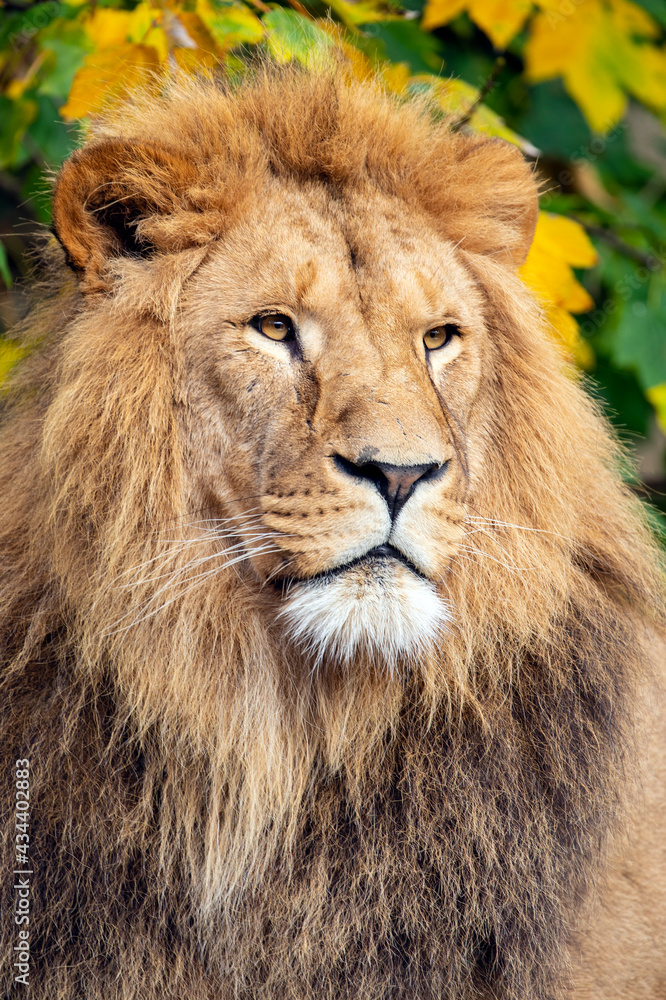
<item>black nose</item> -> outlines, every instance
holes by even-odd
[[[426,464],[402,466],[379,462],[354,463],[340,455],[334,455],[333,459],[338,469],[352,476],[369,480],[375,484],[386,501],[392,518],[395,518],[413,491],[416,484],[419,480],[431,478],[444,467],[436,462]]]

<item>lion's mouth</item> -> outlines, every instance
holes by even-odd
[[[326,572],[293,581],[293,586],[284,586],[282,606],[277,613],[277,619],[285,624],[288,636],[306,652],[316,666],[325,663],[351,663],[361,653],[392,673],[399,664],[413,661],[442,642],[452,617],[450,609],[433,582],[427,579],[407,557],[392,545],[382,544],[351,560]]]
[[[307,577],[287,576],[279,578],[274,581],[275,586],[284,591],[289,589],[293,584],[332,580],[354,569],[374,562],[383,563],[394,560],[402,564],[418,577],[424,580],[429,579],[401,551],[387,543],[385,543],[374,547],[363,554],[342,564]]]
[[[376,546],[363,555],[345,564],[330,571],[333,574],[339,573],[362,563],[373,560],[385,561],[391,559],[402,563],[416,575],[425,579],[424,575],[413,562],[406,557],[402,552],[390,544],[385,543],[381,545]]]

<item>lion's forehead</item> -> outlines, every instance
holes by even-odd
[[[371,189],[337,198],[310,185],[306,188],[281,188],[255,208],[212,252],[195,292],[213,298],[212,309],[247,315],[270,306],[285,306],[323,319],[339,344],[346,330],[354,337],[357,350],[359,324],[387,346],[386,334],[440,322],[453,313],[460,322],[471,327],[482,323],[482,299],[474,281],[453,245],[434,232],[428,221],[400,199],[387,197]]]

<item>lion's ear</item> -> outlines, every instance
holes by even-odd
[[[104,287],[99,278],[111,257],[125,254],[142,255],[156,247],[142,234],[141,223],[151,217],[171,215],[182,205],[184,193],[193,180],[194,169],[182,156],[167,147],[138,140],[107,138],[93,143],[74,153],[63,167],[57,179],[54,192],[53,219],[55,233],[65,250],[69,264],[83,275],[87,288]]]
[[[533,239],[538,213],[538,185],[533,171],[518,148],[503,140],[458,134],[450,138],[452,145],[440,187],[438,211],[448,236],[467,251],[494,256],[516,269],[524,262]]]

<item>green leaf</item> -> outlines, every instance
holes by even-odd
[[[278,62],[285,62],[294,59],[307,66],[313,66],[324,56],[329,53],[334,41],[312,21],[294,11],[276,7],[263,17],[263,23],[268,32],[267,40],[269,51]]]
[[[17,50],[25,45],[41,30],[47,27],[57,18],[61,21],[68,12],[67,6],[50,0],[50,2],[36,3],[31,5],[26,11],[12,15],[3,14],[0,24],[0,48]]]
[[[358,44],[363,50],[372,49],[371,54],[377,59],[387,58],[394,63],[406,63],[414,74],[435,72],[439,73],[444,65],[440,44],[434,36],[422,31],[416,21],[399,18],[391,18],[381,22],[365,25],[362,33],[369,41],[369,45]]]
[[[74,76],[83,63],[87,54],[92,50],[92,46],[83,29],[76,25],[68,26],[66,32],[61,25],[55,25],[56,31],[45,33],[42,39],[42,47],[48,54],[47,59],[41,78],[39,93],[56,99],[59,106],[65,102],[71,88]]]
[[[634,3],[648,12],[661,27],[666,28],[666,7],[662,0],[633,0]]]
[[[239,4],[218,4],[212,13],[200,9],[199,14],[216,42],[225,50],[244,44],[255,44],[261,41],[265,31],[264,27],[260,19],[246,7]]]
[[[383,7],[382,3],[377,0],[355,0],[355,2],[347,2],[347,0],[329,0],[329,7],[340,19],[345,25],[352,28],[359,25],[386,20],[390,16]]]
[[[565,90],[561,80],[557,79],[532,86],[529,91],[529,106],[527,112],[518,121],[516,129],[546,155],[566,159],[585,156],[585,151],[589,149],[592,138],[589,127],[577,106]]]
[[[67,126],[62,120],[58,106],[52,98],[38,95],[35,102],[37,109],[37,114],[28,132],[23,141],[31,155],[38,154],[37,159],[52,167],[59,167],[76,146],[76,131],[71,125]]]
[[[623,192],[624,202],[630,210],[633,217],[632,222],[641,226],[648,232],[652,233],[659,242],[666,242],[666,220],[663,215],[656,212],[652,199],[645,198],[641,193],[636,193],[629,190]]]
[[[652,408],[645,398],[642,390],[633,372],[619,370],[606,359],[597,356],[597,362],[591,377],[596,390],[595,394],[600,398],[606,413],[618,430],[645,436],[648,430],[649,420],[652,414]]]
[[[634,371],[644,390],[666,381],[666,287],[662,274],[655,274],[636,289],[635,293],[625,306],[611,342],[613,346],[613,359],[616,365]],[[641,275],[637,270],[637,282]]]
[[[20,197],[22,206],[29,210],[36,221],[45,225],[50,225],[51,219],[52,183],[48,172],[43,170],[37,163],[31,163],[24,176],[24,181],[21,187]]]
[[[21,161],[21,141],[28,127],[36,117],[38,108],[34,101],[23,99],[13,101],[0,95],[0,169],[18,165]]]

